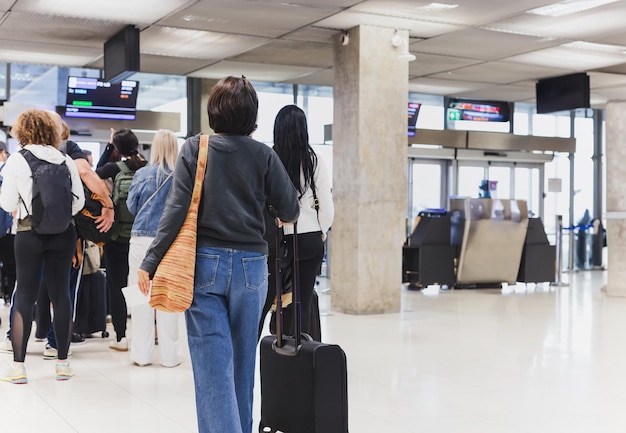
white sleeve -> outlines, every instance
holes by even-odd
[[[316,171],[315,169],[314,178],[317,198],[319,202],[319,207],[318,218],[321,230],[324,237],[334,221],[334,206],[333,202],[329,175],[322,159],[318,157]]]
[[[0,191],[0,205],[6,212],[13,212],[17,210],[20,203],[20,196],[18,190],[18,184],[19,186],[18,178],[19,170],[17,170],[17,156],[11,155],[6,162],[2,171],[3,181]]]

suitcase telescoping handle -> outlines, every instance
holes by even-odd
[[[294,310],[293,319],[295,326],[295,330],[294,343],[293,347],[285,342],[283,335],[283,310],[282,299],[283,287],[280,246],[282,229],[276,229],[276,261],[275,265],[277,306],[276,309],[276,340],[273,346],[275,351],[281,354],[291,356],[295,356],[298,352],[301,345],[301,323],[300,316],[301,312],[300,291],[300,280],[298,250],[297,239],[297,221],[293,225],[293,281],[292,306]],[[276,218],[277,228],[279,222]]]

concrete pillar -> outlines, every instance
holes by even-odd
[[[190,76],[187,80],[187,136],[192,136],[201,132],[205,134],[212,134],[214,131],[210,129],[208,121],[207,108],[208,96],[212,88],[219,80],[211,79],[191,78]]]
[[[626,297],[626,262],[624,258],[626,254],[626,189],[623,184],[626,180],[626,147],[624,143],[626,139],[626,101],[614,101],[607,103],[606,110],[606,196],[607,222],[608,278],[606,289],[606,295]]]
[[[394,29],[362,25],[348,31],[349,43],[343,46],[341,36],[334,41],[334,75],[333,166],[333,193],[336,213],[332,229],[331,277],[331,300],[333,309],[350,314],[367,314],[396,312],[400,310],[402,259],[402,245],[405,239],[405,227],[407,195],[407,132],[408,62],[397,57],[402,49],[391,45]],[[408,31],[399,31],[400,36],[408,40]]]
[[[220,80],[212,79],[202,79],[201,92],[201,104],[200,108],[201,112],[201,129],[202,133],[207,134],[213,134],[214,132],[209,126],[207,110],[208,97],[211,91],[214,86]]]

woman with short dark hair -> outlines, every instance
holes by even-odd
[[[216,134],[210,136],[208,157],[198,218],[194,297],[191,307],[186,312],[187,333],[194,375],[199,432],[251,433],[252,429],[252,407],[258,323],[267,290],[267,244],[263,237],[265,226],[263,211],[267,200],[275,209],[280,220],[288,222],[296,221],[299,213],[296,192],[278,156],[267,146],[249,137],[256,125],[258,102],[254,88],[245,78],[225,77],[216,84],[209,95],[207,107],[209,124]],[[191,201],[201,137],[197,134],[183,144],[175,167],[173,181],[155,239],[138,271],[138,285],[147,295],[150,282],[160,261],[181,228]]]

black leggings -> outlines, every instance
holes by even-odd
[[[108,298],[113,327],[116,333],[116,338],[118,342],[126,335],[127,321],[127,305],[122,290],[127,284],[129,269],[128,259],[129,249],[129,239],[125,237],[123,242],[113,241],[107,242],[103,248],[103,252],[105,261]]]
[[[33,317],[33,307],[36,301],[41,279],[47,282],[48,293],[54,309],[54,328],[57,339],[58,358],[62,360],[67,358],[70,342],[72,323],[69,290],[69,276],[76,243],[76,233],[74,227],[70,226],[64,233],[50,235],[40,235],[31,230],[18,232],[15,238],[15,248],[17,283],[17,288],[14,295],[14,310],[11,326],[11,337],[15,362],[24,362],[28,340],[31,332]]]
[[[311,232],[307,233],[298,234],[298,253],[300,276],[301,325],[301,331],[305,333],[310,333],[310,311],[312,299],[312,295],[315,285],[316,278],[322,262],[324,253],[324,244],[321,236],[321,232]],[[265,317],[270,310],[276,296],[275,265],[275,252],[271,251],[268,260],[268,291],[265,304],[262,313],[259,326],[259,337],[262,331],[262,328]],[[292,317],[292,305],[283,310],[283,320],[285,332],[292,335],[294,331]],[[289,252],[288,256],[293,258],[293,235],[286,235],[285,240]]]

